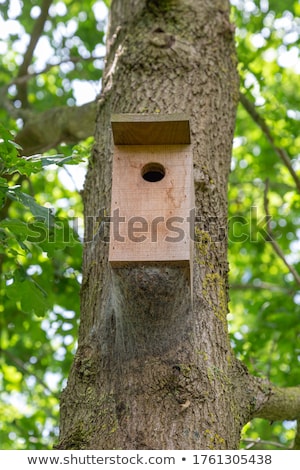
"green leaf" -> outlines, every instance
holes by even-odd
[[[30,210],[33,216],[42,221],[47,225],[47,227],[53,226],[54,222],[54,217],[51,209],[42,206],[37,203],[33,197],[27,194],[22,192],[18,186],[14,188],[10,188],[7,192],[7,196],[11,199],[17,201],[22,204]]]
[[[7,192],[8,188],[8,184],[6,179],[0,177],[0,208],[4,206],[6,199]]]
[[[41,157],[42,166],[45,167],[49,165],[53,165],[54,164],[61,167],[62,166],[66,164],[70,165],[73,164],[78,164],[82,159],[80,156],[76,155],[67,156],[67,157],[60,155],[55,155],[51,156],[47,156]]]
[[[26,240],[29,234],[28,226],[29,225],[24,222],[17,219],[5,219],[1,221],[0,222],[0,227],[2,228],[6,228],[16,236],[22,239],[22,240]]]
[[[6,287],[6,292],[8,297],[13,300],[17,303],[20,302],[21,308],[23,312],[30,314],[34,314],[40,317],[44,316],[49,308],[49,303],[46,292],[44,290],[39,284],[31,279],[22,269],[17,269],[14,274],[14,278],[13,283]]]

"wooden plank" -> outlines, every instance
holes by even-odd
[[[182,145],[191,143],[190,134],[190,124],[189,119],[186,115],[180,114],[165,115],[163,114],[153,114],[149,115],[139,114],[113,114],[111,120],[112,130],[115,145],[173,145],[180,144]]]

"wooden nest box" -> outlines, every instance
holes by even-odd
[[[129,267],[132,263],[139,264],[159,263],[192,266],[192,236],[194,228],[191,219],[191,211],[194,207],[193,164],[189,119],[181,115],[143,115],[121,114],[112,116],[112,128],[114,143],[112,186],[109,261],[113,267]]]

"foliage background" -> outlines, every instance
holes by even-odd
[[[92,143],[92,137],[73,146],[65,142],[55,145],[45,154],[20,159],[14,140],[30,112],[41,112],[61,105],[74,106],[94,99],[100,88],[104,53],[107,1],[40,1],[0,0],[0,194],[1,198],[0,243],[1,296],[0,311],[0,418],[0,448],[5,449],[51,449],[57,440],[59,419],[59,393],[65,385],[75,348],[78,324],[83,233],[80,189]],[[278,386],[294,386],[300,384],[300,284],[299,280],[300,264],[300,138],[299,134],[300,72],[299,46],[300,24],[300,0],[232,0],[232,20],[235,24],[242,98],[238,111],[229,190],[229,248],[231,299],[228,317],[232,344],[238,358],[245,362],[251,373],[267,377]],[[244,428],[241,447],[266,449],[289,448],[295,435],[295,422],[269,423],[255,419]],[[49,15],[38,36],[35,26],[46,5],[50,6]],[[37,42],[30,55],[28,51],[34,35]],[[31,61],[24,71],[25,57]]]

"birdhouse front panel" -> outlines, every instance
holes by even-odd
[[[194,206],[193,171],[191,144],[168,144],[162,145],[148,144],[146,145],[115,145],[113,160],[112,192],[110,228],[110,238],[109,259],[111,264],[118,267],[132,262],[136,263],[157,262],[161,261],[182,264],[191,264],[192,222],[190,218],[190,213]]]

